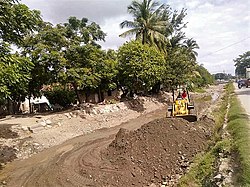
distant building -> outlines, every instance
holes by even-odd
[[[44,96],[39,97],[33,98],[33,96],[30,100],[31,108],[32,112],[43,112],[51,110],[53,110],[53,109],[50,103],[46,97]],[[20,108],[20,109],[22,112],[23,113],[30,113],[29,102],[28,98],[25,98],[25,101],[21,103]]]

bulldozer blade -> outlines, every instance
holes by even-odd
[[[176,116],[176,117],[185,119],[186,120],[189,122],[193,122],[197,121],[197,116],[195,115],[191,115],[190,113],[190,115]]]

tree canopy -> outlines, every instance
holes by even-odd
[[[121,85],[134,92],[141,91],[149,91],[157,83],[163,80],[163,78],[166,73],[167,67],[166,62],[164,58],[164,54],[163,54],[155,48],[148,45],[144,45],[137,41],[132,41],[125,44],[119,48],[118,55],[119,69],[120,67],[119,80]]]
[[[36,10],[31,10],[25,5],[20,3],[16,0],[2,0],[0,3],[0,33],[0,37],[3,41],[16,44],[17,45],[21,43],[23,38],[30,33],[39,29],[39,26],[42,22],[41,15],[40,17],[40,12]]]
[[[169,51],[169,54],[167,58],[167,61],[170,67],[169,70],[169,75],[166,80],[166,83],[171,85],[172,86],[181,85],[191,81],[194,76],[195,76],[194,72],[195,70],[197,65],[195,61],[190,60],[190,57],[188,51],[184,48],[173,48],[173,49]]]
[[[18,54],[11,54],[9,45],[5,43],[1,43],[0,46],[0,101],[3,102],[3,100],[8,98],[14,101],[16,100],[20,100],[23,96],[27,95],[28,85],[28,83],[31,78],[30,72],[33,68],[33,63],[30,62],[28,58],[22,57]]]
[[[179,12],[171,9],[171,7],[165,4],[160,4],[159,2],[151,0],[144,0],[140,1],[133,1],[128,7],[128,12],[133,16],[134,20],[130,21],[125,20],[120,24],[122,28],[126,27],[130,29],[123,33],[119,36],[135,35],[136,40],[140,41],[143,44],[147,44],[154,47],[155,46],[166,54],[164,57],[166,62],[165,65],[168,70],[168,74],[159,82],[169,85],[174,85],[184,83],[193,80],[194,74],[193,75],[194,70],[197,74],[199,74],[196,70],[197,65],[196,60],[198,53],[194,50],[199,49],[197,42],[192,38],[187,38],[183,29],[186,28],[187,23],[185,23],[184,19],[186,15],[186,11],[187,10],[183,9]]]
[[[135,93],[143,92],[144,93],[155,92],[152,90],[159,90],[159,85],[171,86],[185,83],[191,81],[199,86],[211,83],[210,75],[204,67],[200,66],[196,63],[198,44],[193,38],[187,38],[183,30],[186,26],[185,20],[186,12],[185,8],[179,12],[171,9],[169,5],[160,3],[152,0],[133,1],[128,7],[128,11],[133,17],[132,21],[124,21],[119,25],[123,28],[130,28],[120,36],[135,35],[136,39],[126,43],[119,47],[118,51],[110,50],[102,50],[97,41],[105,41],[106,34],[97,23],[90,21],[86,18],[69,17],[68,21],[65,23],[54,25],[48,22],[43,22],[39,11],[35,10],[31,10],[25,5],[16,0],[2,0],[0,3],[0,62],[0,101],[8,99],[14,102],[19,102],[25,97],[37,96],[41,94],[42,87],[45,85],[56,85],[55,90],[48,93],[50,98],[56,98],[60,100],[60,96],[65,95],[63,105],[68,106],[68,102],[72,102],[76,97],[72,97],[74,91],[79,103],[83,102],[80,94],[85,93],[86,97],[91,93],[97,93],[100,99],[103,100],[103,92],[112,90],[118,88]],[[20,50],[14,54],[9,46],[14,44]],[[240,66],[243,58],[237,61],[237,66]],[[66,89],[70,90],[68,95]]]
[[[196,68],[196,72],[198,72],[198,73],[193,81],[197,87],[202,87],[208,85],[210,85],[214,83],[214,78],[203,65],[198,65]]]
[[[17,53],[11,53],[10,43],[20,47],[23,42],[24,37],[25,37],[31,33],[38,30],[42,20],[40,16],[40,12],[35,10],[33,11],[31,10],[25,5],[13,0],[4,0],[0,2],[0,61],[0,100],[10,99],[14,102],[17,101],[26,96],[28,91],[28,83],[31,78],[30,72],[33,68],[33,64],[29,58],[24,57]]]
[[[155,44],[159,49],[163,49],[163,46],[167,44],[168,39],[164,35],[167,27],[169,24],[167,19],[165,18],[166,16],[165,12],[166,8],[165,4],[160,4],[151,0],[144,0],[140,2],[134,0],[128,7],[128,11],[134,18],[134,20],[132,21],[125,20],[120,24],[121,28],[127,27],[130,29],[119,36],[125,37],[129,35],[135,35],[137,40],[141,40],[142,44]]]

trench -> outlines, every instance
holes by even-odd
[[[221,150],[217,159],[217,166],[215,174],[213,178],[213,179],[215,186],[219,187],[224,186],[234,186],[233,176],[234,170],[234,164],[232,156],[233,156],[231,152],[226,152],[225,150]],[[231,139],[229,132],[227,130],[228,118],[228,114],[231,104],[230,106],[230,102],[232,95],[229,95],[228,101],[226,109],[226,113],[224,118],[224,122],[222,126],[222,136],[221,134],[222,141],[226,139]]]

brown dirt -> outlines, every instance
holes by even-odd
[[[109,144],[113,141],[120,128],[125,128],[131,130],[135,130],[139,128],[144,124],[148,123],[153,120],[161,118],[165,116],[166,111],[165,107],[163,108],[143,115],[124,123],[119,126],[97,130],[96,131],[67,141],[57,146],[52,147],[24,160],[15,161],[6,165],[2,171],[0,171],[0,185],[1,181],[5,184],[4,186],[16,187],[25,186],[23,187],[46,186],[93,186],[93,180],[88,178],[92,176],[84,176],[84,171],[91,171],[98,170],[102,160],[100,154],[101,150],[105,150]],[[112,169],[110,169],[104,165],[102,165],[102,170],[112,172]]]
[[[159,110],[148,114],[143,115],[120,126],[112,128],[99,130],[93,133],[78,137],[58,146],[53,147],[29,158],[22,161],[15,161],[7,165],[4,170],[0,171],[0,180],[12,187],[19,186],[31,187],[36,186],[128,186],[145,186],[152,183],[159,185],[160,182],[174,180],[180,176],[186,169],[195,154],[205,148],[210,135],[210,130],[214,123],[207,117],[195,123],[190,123],[181,119],[164,119],[165,110]],[[123,130],[125,128],[130,130]]]
[[[2,169],[3,165],[7,163],[8,162],[13,161],[16,157],[16,150],[11,147],[5,146],[0,146],[0,170]]]
[[[8,162],[10,162],[17,158],[16,155],[16,150],[12,147],[11,147],[4,145],[0,144],[0,171],[3,167],[3,165],[4,165]],[[0,126],[0,138],[6,139],[13,138],[17,138],[18,136],[18,134],[17,133],[12,131],[11,128],[12,125],[8,124],[3,124],[1,125]]]
[[[81,174],[85,177],[92,181],[93,186],[146,186],[153,183],[158,184],[164,181],[169,182],[181,176],[186,170],[195,155],[206,148],[206,143],[210,136],[212,127],[214,123],[212,120],[205,117],[200,121],[193,123],[189,123],[182,119],[168,119],[164,118],[155,120],[147,124],[143,125],[140,129],[133,131],[129,131],[125,129],[121,128],[112,142],[104,151],[103,149],[101,156],[102,160],[98,167],[90,169],[90,170],[85,167],[81,168]]]
[[[30,187],[37,186],[144,186],[154,184],[160,186],[163,181],[169,182],[170,186],[176,182],[180,175],[186,171],[195,154],[205,149],[206,143],[210,136],[213,121],[207,118],[201,118],[200,122],[190,123],[181,119],[165,119],[166,111],[166,106],[158,105],[158,110],[153,109],[152,104],[146,106],[147,111],[139,112],[127,110],[122,110],[108,114],[102,114],[98,117],[112,116],[107,120],[100,120],[96,122],[98,115],[84,119],[77,118],[67,119],[63,119],[63,124],[62,126],[44,130],[36,134],[32,134],[33,141],[32,146],[42,146],[51,140],[55,141],[49,149],[42,149],[34,155],[26,157],[28,159],[20,160],[16,160],[6,165],[3,170],[0,170],[0,185],[13,187],[18,186]],[[90,133],[81,133],[81,130],[90,127],[102,127],[102,129],[93,128]],[[24,119],[19,125],[36,122],[37,119]],[[6,139],[6,145],[11,145],[11,139]],[[147,112],[148,108],[152,108],[151,112]],[[18,120],[11,120],[12,124]],[[31,148],[27,147],[26,152]],[[77,134],[82,136],[75,137]],[[25,141],[22,145],[26,146]],[[31,135],[28,133],[25,137]],[[64,139],[59,137],[67,137]],[[40,139],[44,141],[36,141]],[[20,142],[18,139],[18,146]]]
[[[1,124],[0,127],[0,138],[6,138],[4,139],[13,138],[17,138],[18,136],[18,134],[17,133],[12,131],[11,128],[12,124]]]

